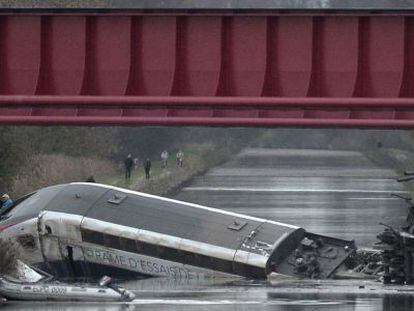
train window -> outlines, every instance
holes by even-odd
[[[120,238],[120,249],[129,252],[136,252],[136,249],[135,240],[126,238]]]
[[[16,201],[12,209],[6,212],[8,217],[13,218],[20,218],[27,219],[38,215],[39,213],[54,197],[65,185],[58,185],[46,188],[17,200]]]
[[[14,201],[12,205],[5,209],[2,209],[0,212],[0,219],[6,219],[10,217],[10,215],[5,216],[7,215],[6,214],[10,213],[11,210],[24,201],[28,198],[35,194],[37,192],[33,192],[31,193],[24,195],[26,196],[21,197]]]
[[[99,245],[104,245],[104,235],[100,232],[84,229],[82,229],[81,232],[82,236],[82,240],[85,242],[92,243]]]
[[[116,249],[120,249],[120,238],[117,236],[106,234],[104,234],[104,244],[107,248],[108,247]]]

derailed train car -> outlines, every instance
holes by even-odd
[[[178,278],[194,278],[240,276],[252,278],[266,278],[271,272],[294,276],[324,278],[330,277],[335,271],[356,248],[353,242],[309,233],[299,227],[160,197],[95,183],[71,183],[44,188],[17,201],[15,205],[1,215],[0,224],[0,238],[11,239],[18,247],[19,259],[59,278],[74,277],[87,277],[98,278],[105,274],[120,278],[130,278],[140,276],[164,276]]]

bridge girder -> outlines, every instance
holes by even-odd
[[[354,12],[329,13],[319,12],[199,12],[132,12],[92,13],[88,12],[44,13],[6,12],[0,13],[0,124],[74,124],[89,125],[121,124],[246,126],[325,126],[414,128],[414,16],[409,12],[384,13]]]

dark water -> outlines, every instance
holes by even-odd
[[[389,195],[394,192],[406,195],[404,188],[394,180],[395,176],[393,171],[378,168],[360,153],[304,150],[265,150],[251,149],[244,152],[235,159],[220,167],[210,170],[205,176],[196,178],[190,185],[177,194],[176,198],[201,204],[302,226],[309,231],[355,240],[359,246],[369,247],[376,241],[375,235],[383,229],[378,222],[397,225],[405,221],[406,205],[400,200]],[[126,282],[124,286],[135,291],[138,298],[129,304],[115,303],[8,303],[3,306],[4,310],[86,310],[291,310],[355,310],[414,311],[414,287],[400,286],[385,286],[375,281],[344,281],[334,280],[314,281],[276,280],[265,281],[233,280],[173,280],[152,278],[133,282]]]

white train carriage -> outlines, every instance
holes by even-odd
[[[253,278],[265,278],[273,272],[295,276],[327,278],[331,276],[337,268],[356,249],[353,242],[307,233],[304,229],[290,225],[169,199],[95,183],[71,183],[44,188],[17,201],[14,206],[2,214],[0,222],[0,238],[11,239],[18,245],[19,259],[59,278],[76,277],[87,277],[98,278],[104,275],[120,278],[130,278],[140,276],[163,276],[177,278],[195,278],[239,276]],[[308,270],[304,263],[308,257],[313,259]],[[310,270],[314,270],[311,274],[305,272]]]

